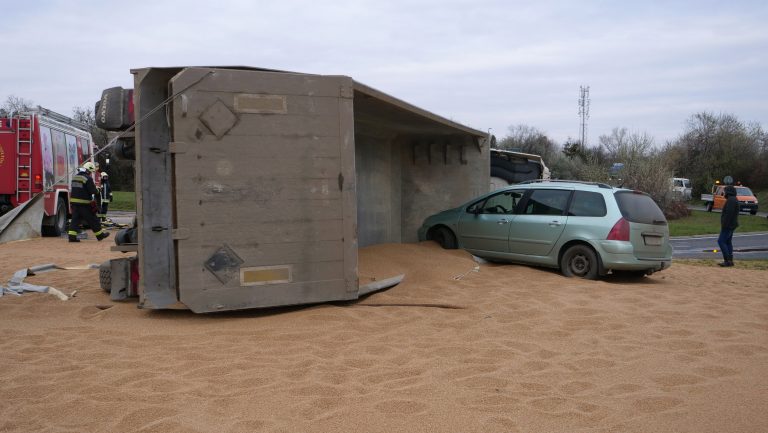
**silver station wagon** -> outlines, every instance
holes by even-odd
[[[447,249],[463,248],[472,254],[493,261],[505,261],[559,268],[563,275],[594,279],[609,272],[641,276],[671,267],[672,250],[669,240],[668,225],[663,213],[650,196],[642,192],[613,187],[605,184],[573,181],[530,181],[504,188],[481,196],[459,207],[441,212],[427,218],[419,230],[419,240],[434,240]]]

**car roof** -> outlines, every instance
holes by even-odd
[[[539,179],[526,181],[504,187],[484,194],[476,197],[458,207],[461,208],[485,199],[491,196],[508,191],[519,190],[528,190],[536,188],[551,189],[564,188],[585,191],[593,191],[601,193],[605,192],[609,193],[624,192],[647,194],[640,191],[619,187],[614,187],[604,183],[573,180],[556,180],[546,179],[548,180]]]
[[[598,182],[590,182],[574,180],[553,180],[549,179],[545,180],[541,179],[531,180],[512,185],[503,189],[519,188],[521,186],[527,189],[540,187],[555,188],[561,187],[573,188],[583,190],[595,190],[599,189],[617,191],[625,188],[617,188],[607,184]]]

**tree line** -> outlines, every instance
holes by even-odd
[[[736,180],[757,190],[768,188],[768,134],[759,123],[742,121],[734,115],[702,112],[693,115],[687,120],[685,129],[677,138],[658,146],[650,135],[644,132],[631,132],[625,127],[614,128],[610,133],[599,136],[597,145],[589,146],[571,139],[559,145],[536,127],[525,125],[510,126],[506,136],[495,143],[493,147],[541,155],[551,171],[554,178],[605,182],[648,192],[665,210],[673,206],[674,198],[670,194],[670,179],[675,176],[691,179],[694,196],[709,191],[714,181],[729,175]],[[97,162],[110,174],[113,190],[133,191],[133,162],[112,159],[107,149],[97,157]],[[108,143],[109,137],[107,132],[96,127],[94,108],[73,107],[72,118],[88,125],[95,144],[101,149]],[[32,101],[11,95],[0,106],[0,116],[31,110],[34,106]]]
[[[729,175],[738,181],[757,190],[768,188],[768,134],[760,124],[743,122],[734,115],[702,112],[693,115],[687,120],[685,130],[676,138],[658,147],[650,135],[644,132],[630,132],[627,128],[617,127],[608,134],[600,135],[596,146],[585,146],[581,143],[570,139],[561,145],[555,142],[538,129],[524,125],[510,126],[508,135],[497,142],[496,147],[541,155],[550,169],[554,178],[604,182],[648,192],[666,211],[675,207],[675,199],[670,192],[672,176],[691,179],[694,197],[702,193],[708,193],[713,183]]]

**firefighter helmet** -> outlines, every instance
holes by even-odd
[[[84,168],[90,172],[93,173],[96,169],[95,165],[91,162],[90,161],[83,164],[83,168]]]

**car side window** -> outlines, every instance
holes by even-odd
[[[482,208],[485,201],[485,200],[471,204],[466,210],[467,213],[475,214],[479,213]]]
[[[563,215],[566,208],[571,191],[565,190],[538,189],[533,190],[527,201],[524,213],[531,215]]]
[[[466,210],[470,213],[497,214],[513,214],[523,195],[523,191],[506,191],[489,197],[484,201],[473,204]]]
[[[572,216],[595,217],[604,217],[607,213],[606,205],[602,194],[588,191],[575,191],[569,210],[568,215]]]

